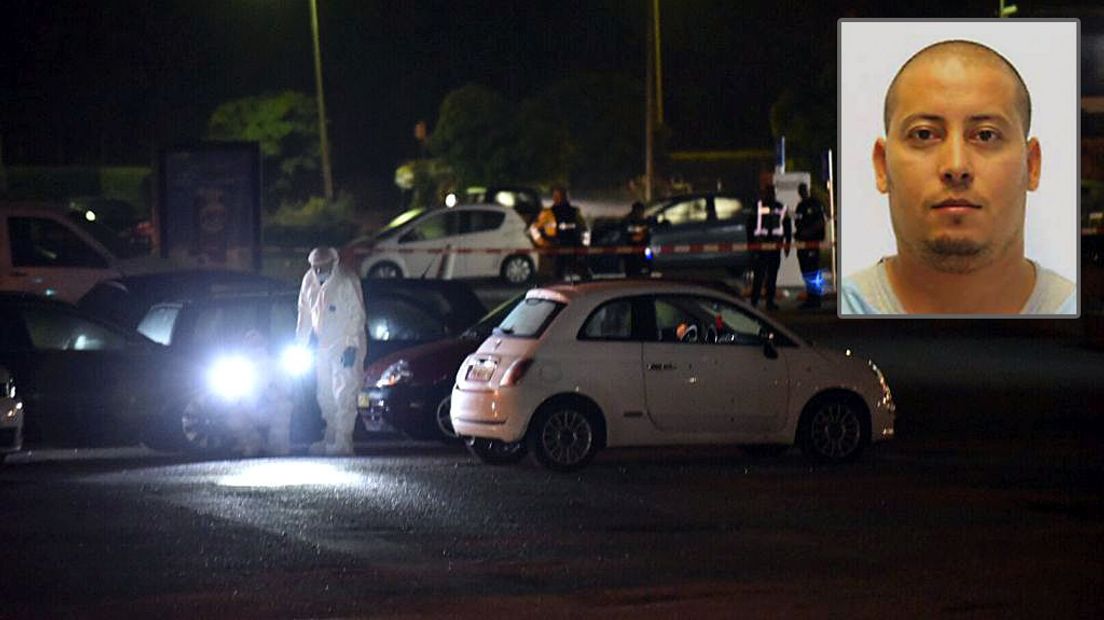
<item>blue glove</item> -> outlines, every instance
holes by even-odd
[[[352,368],[355,362],[358,348],[350,346],[345,349],[342,356],[342,363],[344,368]]]

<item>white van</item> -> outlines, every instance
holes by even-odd
[[[121,249],[108,229],[97,228],[94,223],[81,220],[77,211],[41,203],[0,203],[0,290],[29,292],[75,302],[100,280],[149,271],[158,266],[164,266],[162,261],[150,257],[128,258],[120,254]]]

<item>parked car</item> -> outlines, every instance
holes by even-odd
[[[287,283],[253,273],[225,270],[183,270],[101,280],[79,299],[77,306],[95,317],[132,329],[136,328],[151,306],[160,302],[234,291],[262,291],[288,289]]]
[[[17,452],[22,448],[23,432],[23,405],[13,377],[6,367],[0,366],[0,465],[5,459],[7,454]]]
[[[28,441],[41,441],[53,444],[98,445],[131,443],[139,441],[150,411],[175,388],[176,367],[158,346],[138,334],[99,320],[66,303],[30,294],[0,293],[0,364],[9,370],[25,407],[25,430]]]
[[[689,246],[731,243],[748,243],[748,213],[742,201],[732,194],[703,193],[666,198],[648,205],[645,211],[650,233],[650,241],[646,253],[651,268],[658,271],[675,269],[724,268],[733,273],[741,274],[751,266],[751,255],[747,250],[723,251],[719,248],[693,248]],[[621,219],[602,219],[593,223],[590,247],[630,245],[624,224]],[[593,256],[591,262],[591,270],[597,273],[623,272],[623,261],[613,256]],[[674,246],[684,246],[683,251],[671,251]]]
[[[148,217],[143,216],[136,205],[121,199],[99,196],[83,196],[69,199],[68,204],[75,217],[99,224],[114,234],[114,242],[128,248],[128,253],[147,254],[151,251],[153,234],[152,224]]]
[[[512,211],[489,205],[463,205],[455,207],[425,211],[403,224],[385,229],[374,237],[357,239],[343,250],[343,255],[354,257],[352,266],[362,278],[439,278],[443,279],[499,277],[511,284],[522,284],[532,279],[539,265],[539,259],[526,233],[526,226],[522,218]]]
[[[295,383],[293,393],[296,410],[292,435],[298,438],[311,437],[316,430],[318,414],[314,400],[313,375],[298,362],[305,354],[293,348],[298,312],[298,290],[286,289],[277,291],[216,294],[153,305],[138,326],[138,331],[188,361],[190,372],[178,401],[165,403],[161,410],[161,424],[153,430],[148,440],[158,448],[182,448],[202,454],[222,453],[229,443],[228,431],[203,403],[211,402],[207,373],[231,357],[238,357],[245,335],[253,330],[263,338],[272,354],[301,369],[298,374],[288,375],[288,383]],[[461,282],[399,280],[365,282],[368,341],[367,362],[408,347],[458,334],[485,310],[469,288]]]
[[[453,199],[460,203],[467,204],[495,204],[512,209],[520,215],[527,225],[535,219],[543,207],[539,191],[531,187],[517,186],[492,186],[488,187],[476,186],[467,187],[461,198],[453,194]]]
[[[165,261],[150,256],[133,256],[130,248],[119,242],[114,233],[100,224],[87,220],[77,212],[61,206],[38,203],[2,203],[0,207],[0,290],[29,292],[75,302],[98,281],[130,274],[143,273],[167,266]]]
[[[858,457],[868,443],[893,437],[895,406],[885,377],[872,362],[847,354],[817,349],[737,298],[706,287],[662,281],[607,281],[533,289],[458,370],[449,414],[457,434],[466,438],[473,453],[486,462],[515,462],[529,449],[540,463],[556,471],[581,468],[603,447],[722,443],[745,445],[760,453],[778,452],[796,443],[812,460],[841,463]]]
[[[448,442],[457,439],[449,416],[452,388],[456,371],[467,356],[473,352],[523,297],[522,293],[496,307],[476,323],[458,335],[401,350],[378,359],[368,366],[365,372],[363,386],[358,396],[358,411],[364,427],[371,430],[378,430],[386,425],[398,429],[415,439],[436,439]]]

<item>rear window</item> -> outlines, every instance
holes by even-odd
[[[527,298],[515,307],[493,332],[499,334],[522,338],[536,338],[540,336],[548,325],[564,305],[550,300],[534,298]]]

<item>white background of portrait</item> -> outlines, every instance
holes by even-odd
[[[896,254],[887,196],[877,192],[871,158],[874,141],[884,135],[883,110],[884,96],[892,78],[908,58],[931,43],[949,39],[966,39],[989,46],[1009,60],[1018,70],[1029,90],[1032,102],[1031,136],[1038,137],[1043,157],[1039,189],[1028,193],[1025,233],[1025,255],[1073,281],[1077,281],[1079,222],[1077,210],[1079,149],[1077,131],[1079,109],[1077,81],[1077,28],[1074,22],[1032,22],[1008,19],[979,22],[840,22],[840,122],[840,204],[840,273],[846,276],[870,266],[883,256]]]

